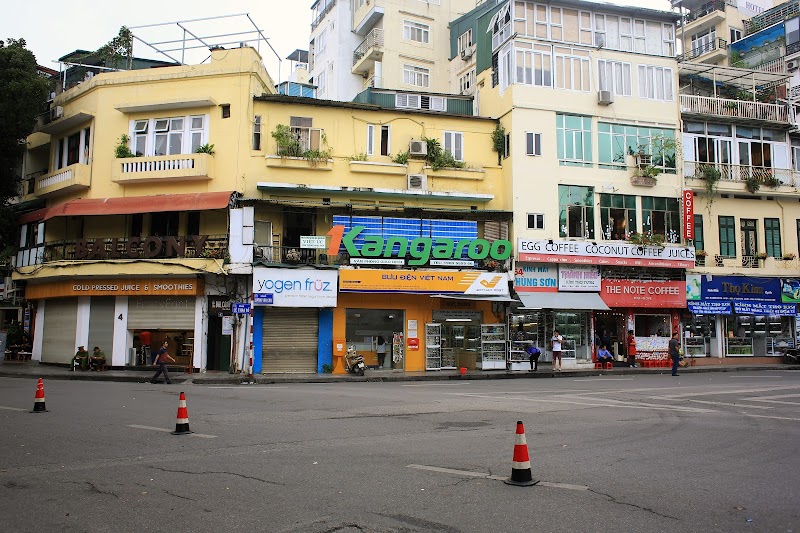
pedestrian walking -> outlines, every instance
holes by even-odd
[[[384,366],[387,348],[386,339],[385,341],[384,337],[379,335],[377,339],[376,351],[378,359],[378,366],[382,369]]]
[[[678,369],[680,361],[680,341],[678,340],[679,332],[675,331],[668,344],[669,355],[672,359],[672,376],[676,376],[680,374],[678,374]]]
[[[164,341],[161,347],[157,353],[153,365],[154,366],[158,365],[159,368],[149,382],[155,384],[157,383],[156,379],[163,373],[166,384],[172,384],[168,374],[167,365],[167,360],[174,362],[176,361],[168,354],[168,342]]]
[[[554,329],[553,335],[551,339],[553,356],[553,370],[561,371],[562,361],[562,346],[563,338],[557,329]]]

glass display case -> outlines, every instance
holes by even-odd
[[[404,352],[405,348],[404,341],[404,332],[393,332],[392,339],[392,369],[402,370],[404,367]]]
[[[425,325],[425,344],[426,370],[440,370],[442,365],[442,329],[441,324],[430,323]]]
[[[537,313],[528,313],[524,314],[515,314],[509,316],[509,327],[508,368],[511,370],[530,370],[529,356],[525,350],[529,346],[533,345],[541,350],[543,357],[545,350],[545,344],[540,342],[539,328],[540,322],[540,315]]]
[[[705,357],[709,355],[709,339],[705,337],[686,337],[684,340],[684,353],[686,357]]]
[[[477,364],[478,368],[483,370],[502,369],[506,369],[506,346],[507,342],[506,333],[506,326],[503,324],[484,324],[480,326],[481,330],[481,357]]]
[[[574,359],[578,358],[583,359],[591,357],[586,349],[586,313],[579,313],[559,312],[554,314],[554,325],[564,339],[562,343],[562,359]],[[547,340],[548,351],[551,350],[550,338],[552,334]],[[581,347],[580,353],[577,347]]]
[[[753,337],[730,337],[726,339],[726,356],[754,356],[753,343]]]

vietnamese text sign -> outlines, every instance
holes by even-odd
[[[558,292],[558,265],[548,264],[527,264],[517,263],[515,271],[514,287],[516,292]]]
[[[253,272],[253,294],[272,294],[272,305],[278,307],[337,307],[337,271],[333,270],[298,269],[283,269],[254,267]],[[254,303],[258,305],[259,301],[254,298]]]
[[[697,315],[713,315],[720,314],[727,315],[732,314],[732,305],[730,301],[689,301],[687,304],[690,312]]]
[[[610,307],[639,307],[662,308],[686,308],[685,289],[685,281],[647,281],[612,279],[602,279],[601,299]]]
[[[300,236],[300,249],[324,249],[327,247],[326,240],[325,236]]]
[[[589,292],[599,292],[601,288],[601,278],[599,266],[558,265],[558,291]]]
[[[702,275],[701,280],[701,300],[708,300],[732,299],[739,301],[781,302],[781,284],[779,278],[763,278],[740,276],[724,276]]]
[[[237,302],[231,304],[231,310],[233,314],[244,315],[250,313],[251,305],[248,303],[241,303]]]
[[[339,269],[340,291],[345,292],[396,292],[441,294],[460,294],[498,296],[509,296],[507,274],[470,271],[395,270]]]
[[[120,279],[71,280],[27,285],[25,295],[28,300],[60,297],[85,296],[180,296],[203,294],[204,289],[203,280],[195,278],[126,278]]]
[[[678,268],[693,268],[695,264],[695,248],[669,245],[664,247],[642,246],[620,242],[612,242],[594,243],[590,241],[565,241],[533,240],[521,238],[518,241],[519,261],[570,264],[582,264]]]
[[[767,302],[734,301],[734,309],[737,314],[754,315],[790,316],[794,316],[797,312],[797,308],[796,304],[773,303]]]
[[[273,293],[255,293],[253,296],[254,305],[272,305],[274,300],[273,299]]]

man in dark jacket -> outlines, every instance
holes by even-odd
[[[150,383],[154,384],[158,382],[156,380],[162,372],[166,383],[171,384],[167,369],[167,361],[176,362],[168,353],[168,342],[164,341],[161,347],[157,353],[154,361],[153,366],[159,365],[158,369],[150,381]]]
[[[679,332],[675,331],[668,344],[669,355],[672,359],[672,376],[677,376],[680,359],[680,342],[678,339]]]

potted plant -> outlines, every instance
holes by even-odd
[[[748,175],[745,179],[745,187],[748,192],[755,194],[760,188],[761,184],[759,180],[756,176],[752,175]]]
[[[793,253],[784,253],[781,259],[785,261],[790,261],[795,259],[796,257],[797,256]]]
[[[707,255],[707,252],[704,250],[696,250],[696,262],[698,266],[704,266]]]
[[[132,158],[137,156],[129,148],[130,137],[126,134],[122,134],[119,139],[118,143],[115,147],[115,158]]]
[[[764,179],[764,184],[769,187],[772,188],[776,188],[782,185],[782,181],[777,177],[771,174]]]
[[[205,143],[197,148],[194,153],[204,153],[213,156],[215,153],[214,148],[214,144]]]
[[[768,257],[767,253],[763,252],[757,252],[755,256],[756,260],[758,260],[760,264],[764,264],[763,263],[767,258]]]
[[[298,250],[294,249],[289,249],[286,253],[285,260],[289,263],[299,263],[301,258],[299,253]]]

